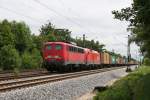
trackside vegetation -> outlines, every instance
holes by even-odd
[[[31,33],[30,28],[24,22],[20,22],[12,21],[11,22],[7,20],[2,20],[4,21],[0,21],[0,70],[13,70],[16,74],[20,71],[18,70],[27,69],[40,68],[41,66],[42,58],[40,52],[40,51],[37,47],[37,45],[34,39],[34,37]]]
[[[139,68],[135,71],[131,73],[125,77],[117,81],[110,87],[105,91],[98,93],[97,94],[94,98],[94,100],[150,100],[150,91],[149,93],[150,87],[150,67],[148,66],[143,66]]]

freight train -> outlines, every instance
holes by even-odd
[[[100,52],[86,48],[80,47],[69,43],[61,42],[46,42],[43,46],[42,50],[43,62],[44,67],[49,71],[57,71],[62,72],[66,71],[83,70],[101,68],[106,67],[119,66],[132,65],[137,64],[137,61],[133,60],[132,60],[128,63],[126,58],[125,57],[117,56],[113,54],[111,54],[107,52]]]

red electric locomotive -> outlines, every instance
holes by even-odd
[[[100,65],[100,53],[99,53],[96,51],[85,48],[85,55],[86,59],[85,62],[86,60],[86,65],[92,66],[99,65]]]
[[[58,71],[69,70],[69,69],[71,70],[73,66],[84,65],[85,63],[85,57],[84,48],[79,47],[74,45],[62,42],[49,42],[45,43],[42,51],[43,51],[44,66],[50,71],[54,71],[52,70]],[[69,65],[71,66],[68,66]]]

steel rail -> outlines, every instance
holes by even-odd
[[[50,73],[47,71],[40,71],[42,72],[38,71],[39,72],[28,72],[22,73],[17,76],[15,76],[15,74],[10,73],[12,74],[6,74],[0,75],[0,81],[2,81],[14,79],[18,79],[30,77],[34,77],[39,76],[47,75]]]

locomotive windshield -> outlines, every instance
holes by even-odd
[[[47,45],[46,48],[46,50],[51,50],[52,46],[51,48],[51,45]]]
[[[62,48],[62,46],[57,44],[55,47],[56,50],[61,50]]]

